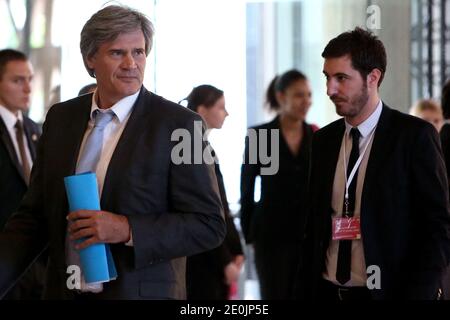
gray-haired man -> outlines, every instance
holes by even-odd
[[[185,299],[185,256],[214,248],[224,239],[225,227],[213,166],[205,164],[173,164],[170,155],[174,144],[170,136],[175,129],[182,128],[194,132],[194,121],[201,121],[197,115],[146,90],[142,85],[147,56],[151,48],[153,31],[150,21],[139,12],[122,6],[108,6],[92,16],[82,29],[80,46],[85,65],[90,75],[96,78],[98,87],[95,92],[53,106],[47,115],[29,190],[15,216],[7,223],[5,231],[0,236],[0,292],[29,262],[40,248],[49,243],[49,260],[45,298],[142,299]],[[66,269],[70,262],[69,253],[99,242],[109,244],[118,273],[118,278],[93,289],[82,285],[80,290],[68,290]],[[100,124],[103,128],[96,162],[91,170],[96,173],[101,199],[101,211],[82,210],[69,213],[63,179],[86,168],[86,157],[99,143],[92,143],[93,137]],[[12,241],[18,244],[13,253],[7,245]]]

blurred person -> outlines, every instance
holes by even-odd
[[[89,74],[97,80],[97,91],[55,105],[48,111],[31,177],[30,187],[15,214],[9,219],[0,235],[0,296],[44,247],[49,244],[49,257],[44,295],[46,299],[94,300],[103,299],[185,299],[185,265],[186,257],[218,246],[224,240],[225,224],[213,166],[203,161],[193,164],[190,160],[176,164],[170,152],[177,144],[171,138],[174,130],[181,130],[195,136],[195,122],[203,123],[200,116],[145,89],[142,84],[148,54],[152,46],[153,26],[145,15],[128,7],[112,5],[97,11],[86,23],[81,32],[80,48],[85,66]],[[70,268],[79,265],[78,251],[96,243],[109,244],[118,276],[115,280],[104,283],[85,283],[81,267],[81,277],[75,282],[76,286],[69,286]],[[91,171],[96,174],[101,206],[101,210],[81,210],[70,212],[64,185],[64,177]],[[206,148],[206,142],[200,146]]]
[[[61,85],[59,84],[52,88],[52,89],[50,92],[49,98],[49,102],[48,106],[45,111],[48,112],[48,109],[55,104],[61,102]]]
[[[7,220],[17,208],[28,187],[30,174],[36,154],[36,150],[40,131],[38,125],[25,115],[30,107],[33,77],[33,67],[25,54],[19,51],[11,49],[0,50],[0,174],[1,178],[0,189],[0,231],[4,226]],[[40,299],[42,294],[45,270],[46,257],[44,253],[21,278],[18,282],[9,292],[5,299],[21,300]]]
[[[305,121],[309,109],[311,105],[311,90],[309,82],[305,75],[297,70],[290,70],[274,78],[267,89],[267,101],[269,108],[278,114],[272,121],[249,129],[256,133],[257,141],[251,140],[249,135],[246,139],[244,158],[241,173],[241,223],[246,242],[253,245],[255,253],[255,263],[260,285],[261,299],[285,299],[292,298],[294,280],[301,252],[302,234],[306,216],[305,208],[311,141],[315,128]],[[256,155],[260,155],[261,149],[268,150],[268,154],[278,158],[279,168],[275,174],[262,174],[262,168],[266,166],[259,157],[257,162],[252,164],[252,149]],[[255,182],[257,176],[261,177],[261,196],[258,202],[254,202]],[[271,143],[271,135],[279,132],[278,138],[275,142],[276,146]],[[268,139],[262,140],[264,130],[266,130]],[[279,153],[275,151],[278,145]]]
[[[92,93],[96,90],[97,86],[97,84],[95,83],[91,83],[82,87],[78,93],[78,96],[80,96],[85,94]]]
[[[2,130],[2,140],[0,140],[0,150],[2,176],[2,182],[0,186],[0,196],[2,199],[0,207],[0,227],[2,228],[12,212],[16,210],[29,184],[29,178],[32,165],[35,158],[37,144],[40,133],[38,125],[25,115],[30,106],[33,74],[33,68],[27,57],[21,52],[11,49],[0,50],[0,130]]]
[[[448,188],[437,131],[430,123],[389,108],[380,98],[379,89],[386,71],[387,60],[385,46],[372,32],[358,28],[341,34],[328,42],[322,54],[324,59],[323,72],[326,80],[327,94],[335,105],[336,113],[343,118],[333,122],[315,133],[312,145],[311,168],[309,190],[310,207],[302,268],[299,274],[299,297],[321,301],[415,299],[438,299],[442,298],[441,279],[450,258],[450,224]]]
[[[440,132],[444,122],[442,111],[440,105],[435,101],[431,99],[421,99],[414,104],[410,109],[410,115],[418,117],[433,124],[437,131]]]
[[[230,212],[222,174],[219,165],[217,155],[212,151],[216,160],[215,165],[215,170],[216,174],[227,226],[227,231],[224,242],[218,247],[212,250],[192,256],[188,257],[187,262],[186,278],[187,282],[187,298],[190,300],[225,300],[229,298],[231,286],[236,284],[244,261],[244,257],[239,235]],[[204,120],[208,129],[221,129],[225,119],[228,115],[225,105],[225,100],[223,91],[211,85],[201,85],[194,88],[185,100],[187,101],[187,108],[199,114]]]

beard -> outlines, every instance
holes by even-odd
[[[367,85],[364,81],[363,85],[359,93],[354,95],[350,97],[346,97],[334,95],[329,98],[334,102],[336,108],[336,112],[339,116],[348,117],[352,118],[358,115],[367,103],[369,99],[369,95]]]

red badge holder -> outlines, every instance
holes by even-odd
[[[360,218],[352,217],[340,217],[336,218],[333,218],[332,225],[332,240],[356,240],[361,238],[360,222]]]

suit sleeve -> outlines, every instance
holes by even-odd
[[[226,234],[223,243],[218,247],[205,253],[205,260],[211,263],[218,274],[223,274],[224,268],[233,260],[235,255],[243,254],[238,232],[237,231],[232,217],[230,213],[229,207],[222,175],[218,164],[216,164],[215,169],[221,201],[223,206],[226,224]]]
[[[243,255],[243,250],[239,234],[237,229],[236,228],[233,217],[232,216],[228,214],[226,217],[227,230],[227,234],[225,240],[226,243],[232,256]]]
[[[245,142],[244,161],[241,168],[241,187],[240,185],[241,197],[240,201],[241,207],[240,211],[241,219],[241,225],[245,240],[247,244],[252,243],[253,239],[251,229],[252,222],[253,218],[253,214],[255,206],[254,197],[255,180],[258,173],[258,164],[251,163],[251,153],[249,142],[250,142],[249,136],[247,136]]]
[[[448,185],[445,166],[437,133],[430,125],[423,129],[417,139],[413,150],[412,165],[413,205],[415,209],[415,217],[417,224],[414,228],[415,236],[419,238],[415,254],[422,258],[406,270],[408,282],[405,292],[410,298],[423,299],[435,299],[442,273],[450,261],[450,223],[448,191]]]
[[[213,164],[208,164],[203,160],[198,165],[194,162],[177,164],[170,162],[168,199],[170,211],[158,214],[140,215],[132,215],[128,216],[133,235],[133,245],[135,260],[135,268],[141,268],[162,261],[192,255],[218,247],[223,241],[225,234],[225,223]],[[196,129],[192,122],[202,120],[195,114],[195,118],[187,118],[184,126],[193,136]],[[203,141],[203,150],[208,147],[207,142]],[[190,153],[194,156],[194,142]]]
[[[294,281],[293,297],[296,299],[312,299],[312,287],[315,280],[313,267],[315,218],[317,218],[313,209],[317,206],[313,203],[314,195],[316,193],[317,172],[317,166],[316,164],[318,159],[317,148],[318,142],[317,135],[314,135],[312,139],[310,158],[310,166],[308,174],[308,179],[306,211],[307,215],[305,219],[305,226],[303,231],[303,235],[300,259]]]
[[[49,121],[46,121],[43,128],[44,133],[38,145],[37,157],[34,163],[31,175],[31,183],[17,211],[9,219],[0,235],[0,298],[11,288],[20,276],[46,247],[48,242],[48,237],[45,218],[43,212],[43,159],[45,139]],[[48,112],[47,120],[51,117],[51,112]]]

